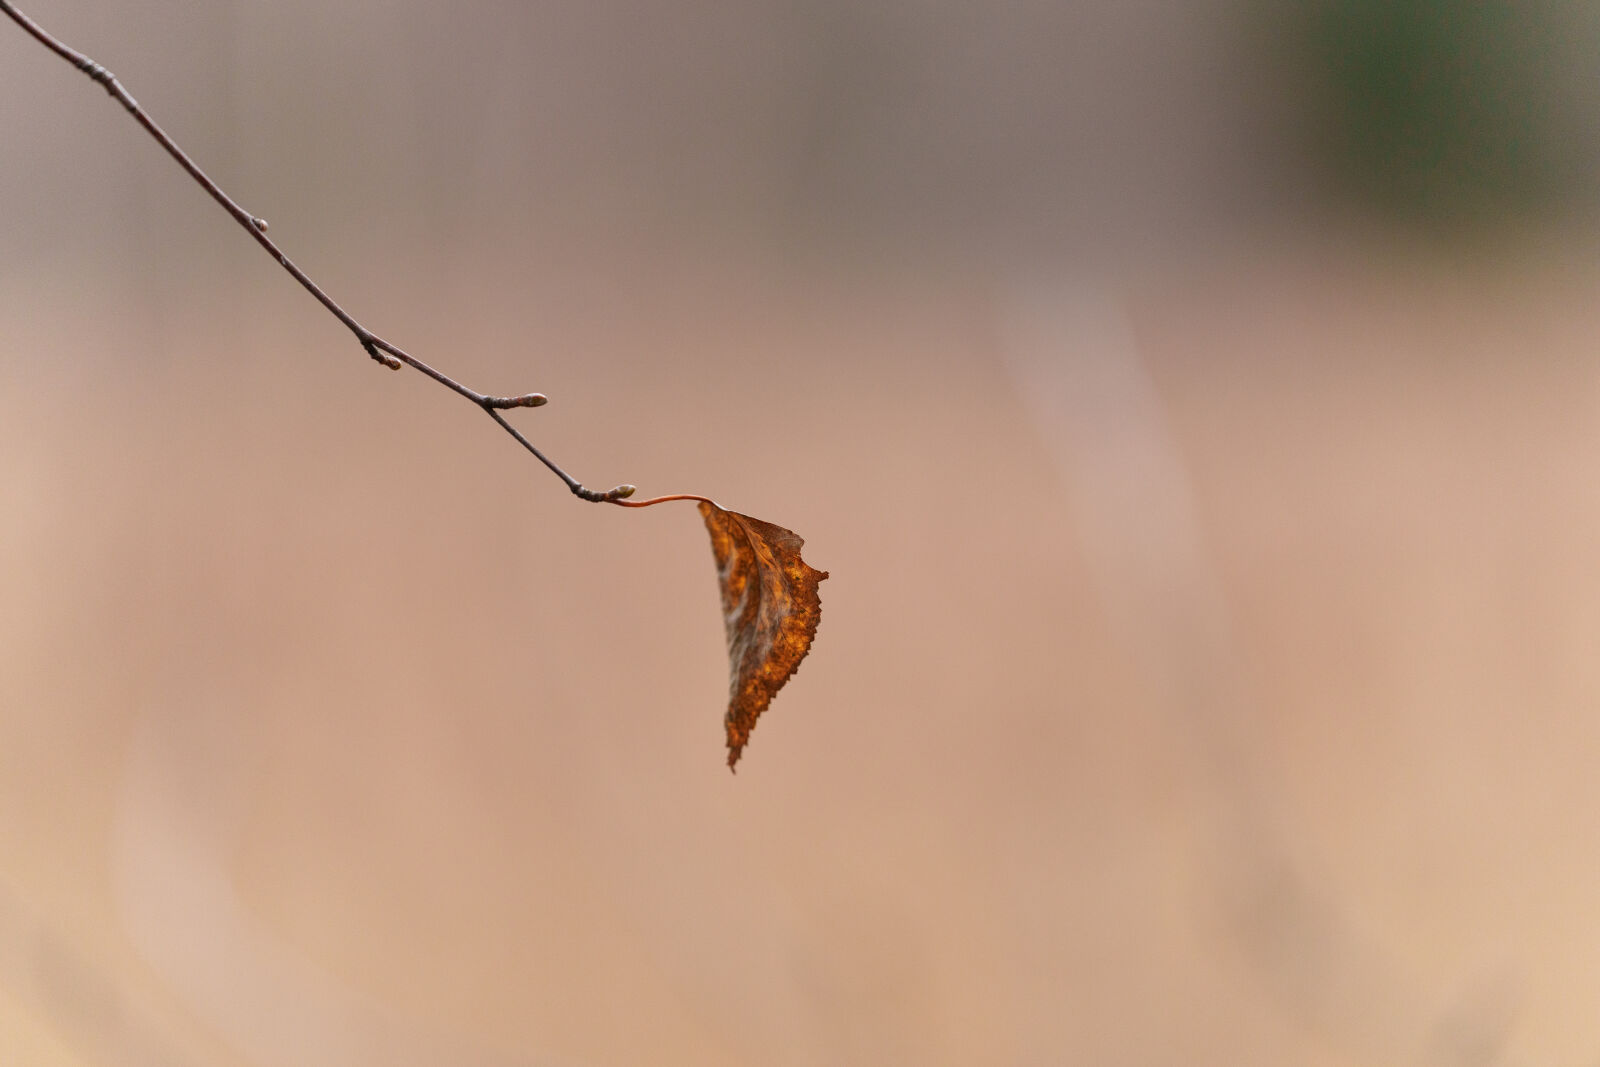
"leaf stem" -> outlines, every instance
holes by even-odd
[[[632,485],[620,485],[608,491],[589,490],[539,450],[499,412],[518,407],[539,407],[549,401],[541,392],[504,397],[481,394],[368,330],[323,290],[267,236],[267,222],[249,213],[214,182],[143,109],[110,71],[51,35],[8,0],[0,0],[0,9],[40,43],[106,89],[177,163],[254,238],[257,243],[353,334],[371,359],[393,370],[407,365],[474,403],[556,475],[580,498],[592,502],[620,503],[635,491]],[[629,505],[642,507],[671,497]]]
[[[624,507],[637,508],[648,507],[667,502],[683,500],[688,500],[708,503],[721,509],[720,505],[710,498],[694,494],[670,494],[642,500],[615,499],[608,502]]]

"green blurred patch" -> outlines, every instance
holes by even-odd
[[[1486,221],[1543,212],[1574,192],[1580,170],[1569,140],[1561,135],[1560,84],[1553,25],[1536,3],[1423,0],[1325,0],[1308,6],[1303,45],[1311,92],[1309,132],[1315,149],[1339,189],[1388,213],[1425,222],[1454,223]]]

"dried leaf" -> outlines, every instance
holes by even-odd
[[[809,651],[821,616],[818,584],[829,575],[809,567],[801,557],[803,539],[787,529],[701,501],[699,505],[711,539],[721,590],[730,663],[730,695],[725,720],[730,769],[734,768],[756,722]]]

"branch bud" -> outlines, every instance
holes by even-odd
[[[364,338],[361,342],[364,349],[372,359],[393,370],[401,369],[402,364],[399,359],[378,348],[374,340]]]

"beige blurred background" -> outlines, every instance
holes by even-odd
[[[709,547],[690,505],[635,512],[582,505],[470,407],[415,373],[381,371],[94,86],[0,19],[0,1063],[234,1065],[1597,1064],[1600,1054],[1600,231],[1600,14],[1572,3],[951,3],[391,3],[34,0],[25,10],[108,67],[304,267],[368,326],[483,391],[550,394],[515,421],[590,485],[696,492],[799,531],[828,580],[816,650],[761,724],[735,778],[722,767],[725,658]]]

